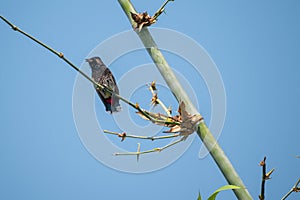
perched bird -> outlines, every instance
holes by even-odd
[[[112,73],[105,65],[102,60],[98,57],[93,57],[85,60],[88,62],[91,68],[92,72],[92,77],[94,81],[106,87],[112,91],[117,94],[119,94],[119,90],[114,77]],[[102,101],[105,106],[106,111],[108,111],[112,113],[114,112],[118,112],[122,109],[119,103],[119,98],[118,98],[114,95],[113,95],[104,89],[100,89],[95,85],[96,92],[97,92]]]

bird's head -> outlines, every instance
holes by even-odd
[[[98,65],[100,67],[103,63],[100,57],[93,57],[91,58],[85,59],[87,63],[88,62],[91,68],[96,68]]]

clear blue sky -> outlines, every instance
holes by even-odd
[[[1,62],[0,85],[1,92],[0,117],[0,155],[1,159],[0,182],[0,199],[146,199],[196,199],[199,190],[205,198],[226,182],[213,160],[208,156],[203,159],[198,158],[201,142],[197,136],[189,148],[177,161],[165,168],[149,173],[133,174],[114,170],[95,159],[82,143],[74,122],[72,106],[74,85],[77,73],[52,54],[18,33],[14,33],[5,23],[0,22]],[[219,142],[254,198],[258,196],[260,189],[261,170],[258,163],[267,155],[267,169],[276,168],[266,188],[267,199],[279,199],[286,193],[299,177],[300,160],[294,156],[300,155],[299,141],[300,63],[299,57],[300,47],[300,2],[295,0],[283,1],[181,1],[177,0],[167,6],[166,12],[153,27],[168,28],[182,33],[192,38],[206,50],[216,64],[223,80],[227,99],[227,109],[224,127]],[[0,2],[1,14],[23,29],[66,55],[71,60],[79,66],[97,45],[114,35],[130,29],[130,25],[117,1],[76,1],[71,3],[66,1],[12,1]],[[152,61],[144,50],[135,54],[123,55],[122,59],[112,64],[111,68],[118,80],[131,68]],[[211,107],[207,90],[197,95],[200,110],[206,120],[210,118]],[[137,10],[154,13],[164,1],[132,1]],[[177,71],[189,78],[194,73],[179,65],[185,62],[166,53],[167,59]],[[95,106],[98,118],[111,118],[110,114],[105,114],[102,103],[96,97]],[[219,199],[236,199],[232,192],[224,192]],[[176,108],[174,99],[168,94],[165,98]],[[128,141],[128,145],[135,149],[137,141]],[[146,156],[139,161],[143,164],[147,160]],[[299,194],[294,194],[290,199],[298,198]],[[123,145],[119,141],[115,140],[115,145]],[[107,125],[111,130],[115,126]],[[114,48],[106,51],[116,51]]]

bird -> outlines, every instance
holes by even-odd
[[[115,79],[112,73],[108,67],[104,64],[100,57],[93,57],[91,58],[85,59],[87,63],[88,62],[92,72],[92,79],[99,84],[105,87],[114,92],[114,93],[119,95],[119,90]],[[95,88],[98,95],[102,101],[105,107],[106,111],[110,112],[112,115],[112,113],[121,111],[121,107],[119,103],[119,98],[109,92],[105,89],[101,89],[96,85],[94,85]]]

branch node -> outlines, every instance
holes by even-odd
[[[154,148],[154,151],[159,152],[163,151],[162,150],[162,148]]]
[[[259,166],[264,166],[265,165],[266,157],[266,155],[263,160],[259,163]]]
[[[267,173],[265,174],[264,179],[264,180],[268,180],[272,178],[270,177],[272,173],[273,173],[275,169],[274,168],[272,169]]]
[[[300,187],[294,187],[293,190],[293,192],[300,192]]]
[[[12,25],[12,29],[15,31],[18,31],[18,27],[14,25]]]
[[[136,109],[139,109],[140,108],[138,103],[136,103],[135,106]]]
[[[118,136],[119,137],[121,137],[121,142],[123,142],[124,141],[126,137],[126,133],[124,132],[123,133],[119,133]]]

